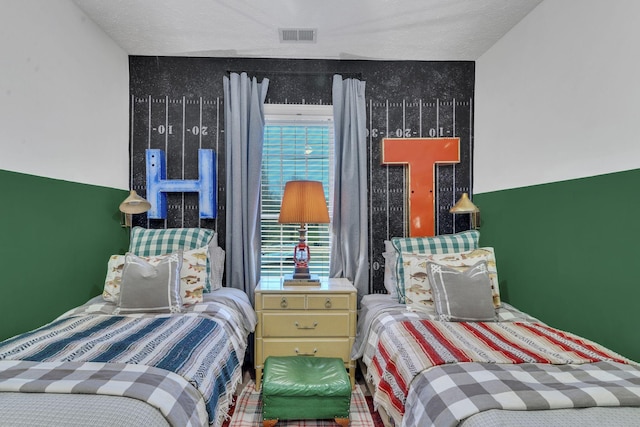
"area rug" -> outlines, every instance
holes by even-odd
[[[229,423],[229,427],[255,427],[262,426],[262,407],[261,392],[255,391],[254,382],[249,382],[237,398],[234,407],[233,414]],[[370,413],[370,408],[358,384],[352,392],[350,412],[350,427],[371,427],[376,425]],[[277,427],[334,427],[338,425],[332,420],[293,420],[289,421],[283,420],[277,423]]]

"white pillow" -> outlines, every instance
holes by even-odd
[[[210,286],[208,292],[213,291],[219,289],[223,287],[223,283],[222,281],[224,272],[225,264],[225,251],[220,247],[216,244],[213,248],[210,244],[209,250],[209,254],[210,276],[209,280]]]
[[[391,242],[385,239],[385,252],[382,253],[385,261],[384,266],[384,286],[388,293],[395,299],[398,297],[397,292],[397,288],[396,265],[398,256]]]

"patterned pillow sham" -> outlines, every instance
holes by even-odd
[[[395,237],[391,239],[391,243],[397,254],[396,270],[398,302],[405,303],[404,261],[403,257],[405,253],[432,254],[440,254],[453,253],[471,250],[478,248],[479,236],[479,230],[469,230],[460,233],[436,236],[432,237],[413,237],[403,238]]]
[[[144,257],[157,256],[171,253],[180,250],[186,251],[203,247],[208,245],[210,248],[209,256],[206,261],[206,269],[209,279],[205,285],[204,292],[209,292],[213,289],[218,289],[212,286],[212,278],[216,284],[222,282],[217,280],[217,276],[212,269],[211,263],[210,259],[214,250],[218,247],[217,240],[217,232],[211,229],[199,228],[180,228],[158,229],[148,229],[137,226],[132,228],[130,241],[129,252]]]
[[[180,290],[182,303],[185,305],[191,305],[203,301],[203,293],[209,279],[206,272],[206,261],[208,257],[208,247],[205,246],[200,248],[183,252],[182,267],[180,273]],[[112,255],[109,260],[103,293],[103,299],[117,304],[119,296],[123,270],[125,262],[125,255]],[[153,256],[151,257],[140,257],[152,265],[158,265],[164,256]]]
[[[484,247],[469,251],[446,254],[403,254],[404,264],[404,280],[406,284],[406,302],[408,310],[424,310],[433,307],[433,292],[427,272],[427,263],[432,262],[461,271],[465,271],[479,261],[486,261],[491,286],[493,303],[495,308],[499,308],[501,304],[497,269],[493,247]]]
[[[486,322],[496,321],[496,310],[494,306],[489,275],[486,261],[482,260],[463,271],[432,262],[427,262],[427,273],[431,286],[436,311],[441,321]]]
[[[130,253],[126,253],[119,296],[114,314],[127,313],[156,312],[181,312],[182,301],[180,295],[180,272],[182,264],[182,253],[179,251],[162,257],[156,265],[152,265],[144,259]]]

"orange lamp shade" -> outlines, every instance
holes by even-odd
[[[301,180],[299,181],[290,181],[286,183],[278,221],[280,223],[296,223],[300,224],[319,223],[329,223],[330,221],[322,183],[318,181],[313,181]]]

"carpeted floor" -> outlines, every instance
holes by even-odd
[[[253,380],[249,380],[244,383],[242,391],[234,400],[234,402],[229,411],[229,418],[223,425],[223,427],[257,427],[262,426],[261,408],[260,399],[260,393],[255,391]],[[351,416],[351,421],[350,426],[355,427],[383,427],[383,423],[378,413],[374,411],[372,397],[368,395],[365,387],[361,384],[356,384],[356,390],[352,393]],[[276,426],[289,427],[295,426],[302,427],[332,427],[338,425],[332,420],[320,420],[316,421],[281,421]]]

